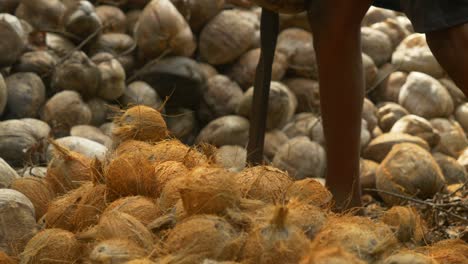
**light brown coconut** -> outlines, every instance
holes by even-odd
[[[8,93],[7,105],[5,111],[5,117],[12,119],[16,119],[30,117],[36,117],[40,108],[44,103],[46,99],[46,92],[44,84],[37,74],[31,72],[29,73],[18,73],[10,75],[9,77],[5,79]]]
[[[178,202],[181,202],[180,189],[182,185],[185,181],[185,177],[181,176],[182,177],[177,177],[170,180],[165,184],[161,192],[159,203],[162,212],[168,212],[174,208]]]
[[[215,162],[223,167],[228,170],[234,172],[240,172],[245,168],[247,160],[247,153],[246,149],[239,146],[226,145],[219,148],[215,155]]]
[[[312,42],[313,41],[312,34],[308,31],[300,28],[292,27],[293,28],[288,28],[281,31],[278,37],[277,44],[277,51],[284,54],[287,58],[289,62],[294,58],[296,53],[301,52],[301,50],[307,47],[313,49]]]
[[[201,130],[196,140],[196,143],[208,143],[218,147],[225,145],[238,145],[242,147],[247,146],[250,125],[249,120],[243,117],[234,115],[228,115],[216,119],[212,121]]]
[[[421,244],[424,240],[426,234],[428,230],[421,216],[416,209],[412,207],[394,206],[383,214],[380,220],[389,226],[394,232],[398,240],[403,243],[412,243],[416,245]]]
[[[377,114],[378,109],[372,101],[367,98],[364,98],[362,118],[367,122],[367,129],[370,131],[374,130],[374,129],[377,125],[378,121]]]
[[[239,206],[241,198],[240,188],[236,185],[235,174],[224,169],[219,168],[199,167],[195,167],[185,178],[179,189],[184,208],[188,215],[201,214],[223,214],[226,209]]]
[[[458,108],[457,106],[455,113],[455,117],[456,119],[463,128],[465,132],[465,134],[468,130],[468,103],[463,103],[465,104],[461,104]]]
[[[373,24],[384,21],[389,18],[393,18],[397,17],[397,16],[396,12],[392,11],[392,10],[371,6],[368,10],[363,19],[362,24],[366,26],[370,26]]]
[[[100,29],[104,26],[98,15],[96,13],[95,8],[91,2],[87,1],[73,1],[71,5],[67,8],[67,12],[64,16],[63,26],[64,25],[66,31],[78,37],[82,40],[86,39],[93,34],[97,35],[92,39],[95,39],[101,33]]]
[[[81,231],[97,223],[99,216],[106,206],[108,197],[106,187],[105,185],[95,185],[90,182],[84,184],[79,188],[59,197],[50,203],[44,218],[45,222],[47,228],[61,228],[72,232]]]
[[[28,264],[43,264],[57,262],[72,263],[78,261],[82,253],[80,244],[75,237],[73,233],[64,230],[52,228],[44,230],[38,233],[29,241],[24,250],[20,255],[21,263]]]
[[[110,101],[117,99],[124,94],[126,86],[125,83],[126,76],[125,71],[121,64],[115,57],[115,56],[109,53],[104,52],[96,54],[92,57],[92,61],[96,64],[100,72],[101,80],[97,92],[97,96],[103,99]]]
[[[360,183],[362,188],[365,189],[367,188],[374,189],[376,188],[376,171],[379,165],[379,164],[371,160],[364,159],[360,159]]]
[[[0,251],[0,263],[5,264],[15,264],[17,263],[14,259],[9,256],[4,252],[2,251]]]
[[[260,48],[256,48],[248,51],[242,55],[236,63],[232,67],[228,72],[228,76],[234,81],[244,90],[248,89],[250,87],[254,84],[257,66],[260,56]],[[285,74],[288,67],[288,61],[286,56],[281,52],[275,52],[274,59],[272,67],[272,81],[280,81]]]
[[[101,162],[105,160],[107,153],[108,149],[103,145],[97,142],[81,137],[71,136],[63,137],[56,140],[56,143],[65,147],[90,159],[94,159],[96,158],[101,161]],[[49,144],[46,155],[48,161],[51,161],[53,157],[53,146]]]
[[[116,59],[122,62],[121,60],[123,57],[132,56],[136,45],[135,40],[129,35],[122,33],[105,33],[100,36],[95,42],[90,44],[88,53],[89,52],[90,55],[94,55],[100,52],[108,52],[114,55],[116,55]]]
[[[466,148],[465,148],[458,158],[457,161],[460,164],[466,169],[468,169],[468,147]]]
[[[409,112],[399,104],[391,102],[387,102],[389,103],[385,103],[378,108],[377,114],[379,127],[381,128],[383,132],[389,132],[393,126],[398,120],[407,115],[409,115]]]
[[[264,155],[271,160],[272,160],[280,147],[289,140],[288,136],[282,131],[277,129],[275,130],[268,131],[265,135],[264,151]]]
[[[315,142],[311,141],[308,137],[300,136],[291,139],[280,147],[273,160],[272,165],[288,172],[294,179],[299,180],[308,177],[317,177],[319,178],[324,177],[326,166],[326,162],[325,151],[322,146]]]
[[[76,125],[78,126],[73,126],[70,131],[70,135],[73,136],[86,138],[93,141],[97,142],[109,148],[112,144],[112,139],[108,136],[104,135],[104,134],[99,128],[89,125]]]
[[[381,222],[375,222],[367,218],[355,216],[344,216],[340,217],[331,217],[312,242],[312,250],[325,247],[340,247],[364,261],[371,263],[381,258],[387,252],[389,252],[397,246],[397,240],[389,227]]]
[[[124,141],[120,144],[113,150],[112,157],[113,158],[126,154],[135,152],[137,153],[141,152],[145,154],[147,157],[151,157],[154,153],[153,148],[153,144],[142,141],[136,140],[128,140]]]
[[[278,206],[270,216],[270,222],[261,222],[250,231],[243,249],[241,257],[245,263],[297,263],[308,252],[310,245],[310,241],[301,229],[288,223],[289,217],[289,208],[284,206]]]
[[[137,259],[126,262],[123,264],[156,264],[156,262],[154,262],[149,259],[145,258],[140,258],[142,259]]]
[[[161,210],[156,202],[146,197],[140,196],[129,196],[117,200],[108,205],[103,213],[104,214],[110,211],[116,211],[130,215],[134,217],[139,221],[145,226],[161,215]]]
[[[210,79],[210,78],[215,76],[219,74],[216,68],[208,63],[198,62],[199,68],[201,69],[202,73],[206,80]]]
[[[372,160],[377,162],[381,162],[387,155],[391,150],[394,145],[402,143],[411,143],[417,145],[426,150],[430,150],[430,148],[426,141],[418,137],[412,136],[408,134],[400,133],[385,133],[371,141],[364,151],[363,156],[364,158]]]
[[[31,72],[36,74],[41,77],[45,84],[50,84],[50,75],[49,73],[53,72],[54,68],[59,60],[52,52],[43,50],[39,50],[37,51],[32,51],[24,53],[19,59],[12,67],[12,72]]]
[[[38,30],[54,30],[61,29],[64,13],[65,15],[65,5],[61,1],[57,0],[49,0],[47,1],[41,0],[37,1],[21,1],[21,3],[16,10],[15,15],[22,19],[26,21]]]
[[[114,120],[116,127],[113,132],[114,136],[123,141],[130,139],[141,140],[143,141],[154,142],[160,141],[164,139],[168,136],[168,132],[166,124],[160,112],[148,106],[139,105],[129,108]]]
[[[408,78],[408,73],[397,71],[393,72],[384,79],[371,94],[373,99],[379,102],[393,102],[397,103],[399,95],[401,88],[406,82],[407,76]],[[385,69],[388,67],[393,67],[389,64],[388,65],[386,64],[380,69]]]
[[[176,254],[179,252],[184,254],[193,256],[192,263],[199,263],[207,258],[215,260],[233,260],[238,254],[242,244],[242,238],[230,224],[223,218],[211,215],[197,215],[185,219],[177,225],[167,234],[167,238],[164,242],[164,249],[170,254]]]
[[[67,56],[67,54],[72,53],[74,52],[75,46],[72,42],[65,37],[59,34],[48,32],[46,34],[46,45],[48,49],[52,54],[60,57]]]
[[[190,109],[184,108],[168,108],[165,117],[166,123],[171,134],[184,143],[190,145],[195,141],[199,127],[199,121],[196,115],[198,113]],[[202,110],[199,108],[198,114],[200,114]]]
[[[392,42],[388,35],[376,29],[369,27],[362,27],[361,30],[362,47],[362,51],[369,56],[370,56],[376,65],[376,66],[380,66],[389,61],[391,57],[393,49],[392,48]]]
[[[118,99],[124,107],[129,107],[137,105],[143,105],[157,109],[163,112],[163,101],[157,93],[151,86],[144,82],[140,81],[136,81],[129,84],[126,88],[123,95]]]
[[[94,246],[89,258],[93,264],[106,264],[110,263],[121,264],[126,263],[131,260],[141,258],[147,256],[148,252],[135,244],[135,243],[125,239],[111,239],[100,242]]]
[[[357,257],[349,253],[340,247],[325,247],[323,248],[318,248],[308,254],[301,260],[300,264],[364,264],[367,262],[362,261]]]
[[[404,133],[419,137],[424,140],[432,147],[438,144],[440,140],[440,136],[434,128],[429,121],[422,117],[415,115],[406,115],[398,120],[391,128],[390,133]]]
[[[31,202],[34,206],[36,219],[38,220],[46,213],[49,203],[54,199],[55,195],[49,186],[48,182],[43,179],[35,177],[23,177],[14,180],[11,184],[10,188],[14,190],[18,191],[24,194]]]
[[[430,120],[432,126],[436,129],[440,136],[439,145],[435,146],[434,150],[456,158],[458,158],[466,147],[468,146],[468,143],[465,132],[458,122],[452,119],[439,118],[435,118]]]
[[[283,127],[293,116],[296,111],[297,103],[297,99],[293,93],[283,84],[279,82],[271,82],[271,84],[268,102],[268,111],[267,118],[266,122],[267,130]],[[252,109],[253,95],[254,90],[252,86],[245,92],[237,110],[238,114],[245,117],[250,118],[252,113],[251,112]]]
[[[115,127],[115,124],[112,122],[107,122],[98,127],[100,128],[99,129],[106,135],[112,137],[112,132]]]
[[[227,64],[234,61],[247,51],[254,41],[255,33],[255,25],[243,16],[242,11],[238,10],[224,10],[218,14],[205,25],[199,36],[199,45],[200,55],[202,59],[210,64],[215,65]]]
[[[436,260],[430,257],[423,254],[408,250],[404,250],[404,251],[399,252],[388,257],[384,259],[381,263],[384,264],[440,264]]]
[[[122,10],[117,7],[109,5],[100,5],[95,8],[96,14],[104,27],[105,27],[103,31],[105,33],[109,32],[124,33],[126,32],[126,17]]]
[[[101,80],[101,73],[95,63],[90,60],[84,52],[79,51],[75,51],[58,67],[55,68],[52,78],[51,86],[55,91],[68,90],[78,91],[85,99],[90,98],[97,94]]]
[[[392,46],[392,51],[400,44],[403,39],[407,37],[409,33],[403,26],[399,24],[397,20],[392,18],[388,18],[381,22],[376,23],[371,25],[371,28],[378,30],[386,34],[389,38],[391,42]]]
[[[447,117],[452,114],[454,107],[453,100],[445,87],[440,84],[437,80],[426,74],[418,72],[411,72],[408,76],[406,83],[403,86],[400,91],[398,102],[411,113],[426,118]]]
[[[156,182],[157,188],[157,194],[161,194],[167,183],[176,178],[188,176],[189,175],[189,171],[185,165],[181,162],[177,161],[166,161],[162,162],[155,166],[155,171],[154,178]]]
[[[364,53],[362,53],[362,60],[364,72],[366,91],[367,91],[372,88],[375,83],[376,80],[379,72],[377,67],[371,57]]]
[[[436,152],[438,153],[433,153],[433,156],[436,161],[441,169],[445,179],[448,185],[452,184],[463,183],[468,180],[468,175],[465,167],[454,158],[444,154]]]
[[[11,184],[14,181],[20,177],[16,171],[7,163],[4,159],[0,158],[0,188],[8,188]]]
[[[415,144],[409,143],[402,143],[394,146],[382,162],[377,170],[376,177],[376,185],[377,189],[384,191],[412,197],[413,196],[423,199],[433,197],[434,194],[444,190],[445,186],[445,181],[442,172],[440,168],[430,153],[425,149]],[[379,193],[386,203],[392,205],[396,205],[404,201],[404,200],[388,194],[383,193]]]
[[[0,189],[0,231],[2,235],[0,238],[0,251],[2,251],[9,255],[17,255],[22,251],[29,240],[37,231],[37,227],[35,217],[35,212],[34,207],[30,200],[24,195],[17,191],[9,189]]]
[[[143,10],[140,10],[136,9],[134,10],[130,10],[127,12],[126,13],[126,33],[130,35],[133,35],[135,31],[136,25],[137,24]]]
[[[431,246],[428,246],[417,250],[428,256],[433,259],[440,264],[460,264],[467,263],[468,259],[468,247],[467,243],[461,240],[457,239],[450,240],[443,240],[436,243]]]
[[[215,0],[217,1],[209,0],[191,0],[187,1],[181,0],[171,0],[178,10],[183,16],[190,26],[194,32],[199,32],[207,22],[219,13],[223,9],[225,1],[223,0]]]
[[[278,39],[278,50],[286,54],[289,66],[288,70],[293,76],[317,80],[318,76],[317,60],[311,35],[307,31],[296,29],[297,30],[289,29],[282,32]]]
[[[41,120],[33,118],[21,118],[23,119],[19,119],[35,128],[33,132],[35,137],[39,139],[42,143],[46,144],[46,142],[43,142],[48,138],[49,138],[51,130],[50,126],[45,122]]]
[[[52,141],[52,145],[54,148],[54,157],[48,165],[47,174],[45,178],[54,192],[57,194],[63,194],[71,190],[79,187],[84,182],[93,180],[92,165],[92,160],[79,153],[70,150]]]
[[[451,80],[447,78],[441,78],[443,79],[439,79],[439,82],[447,89],[451,96],[454,103],[454,106],[457,107],[466,102],[466,97],[462,90]]]
[[[405,29],[407,30],[409,34],[414,33],[415,31],[411,22],[409,18],[405,16],[401,15],[396,17],[397,22]]]
[[[328,208],[331,203],[333,198],[332,195],[321,183],[314,179],[306,178],[306,179],[294,181],[294,183],[290,185],[286,192],[286,198],[289,200],[293,199],[297,199],[302,202],[315,206],[324,208]]]
[[[173,161],[178,161],[183,163],[186,167],[190,169],[200,165],[203,165],[207,163],[207,157],[196,149],[183,144],[177,140],[165,140],[167,141],[162,141],[153,146],[153,150],[155,153],[154,157],[153,157],[156,162]]]
[[[293,78],[289,79],[285,79],[283,82],[295,95],[298,101],[296,112],[300,113],[301,112],[318,112],[320,106],[319,89],[319,85],[317,81],[304,78]]]
[[[190,57],[194,52],[196,48],[196,43],[192,32],[188,24],[170,0],[153,0],[145,6],[145,7],[139,18],[135,31],[135,38],[137,42],[139,50],[139,57],[144,61],[148,61],[156,58],[163,54],[168,52],[175,55],[185,56]]]
[[[276,168],[268,166],[257,166],[245,169],[240,173],[235,176],[238,187],[239,185],[244,198],[260,200],[267,202],[282,201],[286,191],[293,182],[287,173]]]
[[[10,66],[19,59],[23,51],[25,44],[23,38],[25,34],[20,22],[17,17],[9,14],[0,14],[0,37],[9,41],[3,41],[0,45],[0,51],[2,55],[0,57],[0,67],[6,67]]]
[[[0,116],[3,115],[5,109],[7,104],[8,98],[8,90],[4,79],[2,74],[0,72]]]
[[[316,114],[308,112],[305,112],[294,115],[291,121],[282,128],[282,131],[290,138],[292,138],[302,136],[309,136],[313,127],[319,122],[319,120]]]

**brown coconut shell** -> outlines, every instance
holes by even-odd
[[[366,263],[355,256],[349,253],[340,247],[330,247],[328,248],[322,248],[316,249],[310,253],[301,260],[300,264],[364,264]]]
[[[154,262],[149,259],[145,258],[140,258],[142,259],[137,259],[126,262],[124,263],[127,264],[156,264],[156,262]]]
[[[445,179],[448,185],[452,184],[465,183],[468,179],[468,175],[466,170],[464,166],[459,162],[455,159],[447,155],[442,154],[437,152],[432,154],[441,169]]]
[[[376,171],[379,165],[379,164],[373,161],[364,159],[361,159],[360,164],[360,183],[362,188],[365,189],[367,188],[374,189],[376,188]]]
[[[21,260],[21,263],[30,264],[62,263],[73,263],[78,261],[82,252],[80,243],[76,239],[74,234],[68,231],[53,228],[44,230],[36,234],[28,243],[26,247],[20,256]]]
[[[199,32],[208,21],[216,15],[223,9],[225,1],[223,0],[215,0],[217,1],[209,0],[188,1],[180,0],[172,0],[172,1],[178,10],[184,17],[194,32]]]
[[[43,179],[35,177],[22,177],[14,180],[11,185],[10,188],[18,191],[24,194],[33,203],[35,211],[35,215],[37,220],[41,218],[46,212],[50,202],[54,199],[55,195],[49,185],[47,181]]]
[[[425,233],[427,232],[427,228],[423,220],[418,212],[413,207],[394,206],[389,210],[384,212],[383,216],[381,217],[381,221],[391,227],[395,232],[395,234],[399,241],[403,243],[409,242],[415,244],[420,244],[424,239]]]
[[[297,199],[302,202],[315,206],[324,208],[328,208],[331,204],[333,197],[329,190],[318,181],[310,178],[307,178],[302,180],[294,181],[294,183],[290,185],[286,192],[286,196],[289,200],[293,199]]]
[[[200,132],[196,139],[196,143],[207,143],[215,146],[220,147],[224,145],[238,145],[242,147],[246,146],[248,141],[250,125],[249,120],[243,117],[235,115],[228,115],[216,119],[207,124]]]
[[[103,33],[111,32],[124,33],[126,32],[126,17],[122,10],[117,7],[109,5],[100,5],[95,8],[96,15],[98,16],[102,24],[105,28],[103,29]]]
[[[436,145],[440,140],[440,136],[434,128],[429,121],[422,117],[414,115],[406,115],[400,119],[392,126],[391,133],[405,133],[422,138],[432,147]]]
[[[5,264],[16,264],[17,262],[5,253],[6,252],[0,251],[0,263]]]
[[[417,250],[423,253],[436,261],[441,264],[463,264],[468,262],[468,247],[467,243],[461,240],[457,239],[453,239],[451,240],[443,240],[434,244],[431,246],[426,247]]]
[[[235,176],[238,187],[239,185],[244,198],[260,200],[267,202],[281,201],[284,197],[285,193],[293,182],[287,173],[273,167],[267,166],[257,166],[248,168]]]
[[[465,103],[466,101],[466,97],[462,90],[450,79],[446,78],[441,78],[443,79],[439,79],[439,81],[447,90],[451,96],[454,103],[454,106],[457,107]]]
[[[385,132],[386,132],[390,131],[393,126],[398,120],[407,115],[409,115],[409,112],[400,105],[396,103],[388,102],[386,102],[379,107],[377,113],[378,123],[380,128]]]
[[[100,242],[93,248],[89,258],[92,262],[97,264],[118,263],[125,263],[130,260],[145,257],[148,253],[148,252],[135,244],[135,243],[125,239],[111,239]]]
[[[59,228],[74,232],[83,230],[97,223],[99,216],[105,208],[107,203],[107,191],[105,185],[95,185],[90,182],[84,184],[79,188],[59,197],[55,200],[51,202],[45,215],[45,223],[47,228]]]
[[[153,159],[157,162],[172,161],[177,161],[182,162],[188,169],[193,168],[197,166],[207,164],[207,157],[194,148],[190,148],[190,147],[182,143],[178,140],[169,140],[165,141],[162,141],[153,146],[153,151],[156,153]]]
[[[168,132],[166,124],[160,112],[148,106],[135,106],[128,109],[113,121],[117,125],[113,132],[114,136],[123,141],[132,139],[151,142],[155,142],[163,140],[168,136]]]
[[[155,219],[161,216],[161,210],[156,202],[146,197],[140,196],[131,196],[119,199],[111,203],[105,210],[103,214],[105,214],[111,211],[116,211],[130,215],[134,217],[144,225],[146,226]]]
[[[426,150],[429,150],[430,148],[426,141],[418,137],[403,133],[384,133],[371,141],[364,151],[363,156],[364,158],[376,161],[377,162],[381,162],[387,155],[390,151],[394,145],[402,143],[409,143],[417,145]]]

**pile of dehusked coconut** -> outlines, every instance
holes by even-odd
[[[466,239],[466,221],[447,216],[451,213],[466,218],[466,188],[468,160],[468,104],[464,95],[448,77],[430,52],[423,34],[414,34],[407,18],[394,12],[371,7],[363,22],[362,33],[363,58],[368,96],[363,105],[361,183],[371,201],[367,212],[373,219],[329,213],[332,202],[329,192],[311,177],[321,181],[326,171],[324,139],[320,117],[319,85],[312,37],[304,14],[281,16],[281,29],[273,68],[264,159],[271,167],[246,167],[246,154],[255,70],[259,56],[259,9],[255,7],[240,8],[222,0],[110,0],[106,1],[50,0],[0,0],[0,37],[0,64],[0,189],[0,231],[0,263],[51,263],[64,262],[103,263],[159,263],[215,263],[220,260],[252,263],[412,263],[466,263],[466,244],[460,240],[447,240],[430,246],[426,243],[440,240],[431,235],[433,229],[450,228],[441,238]],[[399,206],[409,200],[439,202],[440,196],[449,204],[436,206],[442,216],[430,219],[415,208]],[[458,209],[443,213],[451,204]],[[395,207],[387,211],[376,204]]]

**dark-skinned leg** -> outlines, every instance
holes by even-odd
[[[429,46],[434,55],[443,68],[447,71],[448,74],[457,85],[464,93],[468,98],[468,22],[467,24],[456,26],[451,28],[428,33],[426,35]]]
[[[322,117],[327,151],[327,186],[334,196],[336,203],[336,209],[343,210],[361,206],[361,197],[359,176],[361,115],[364,95],[364,79],[362,63],[360,33],[361,21],[372,2],[371,0],[352,1],[348,0],[311,0],[309,7],[309,19],[314,37],[314,42],[318,63]]]

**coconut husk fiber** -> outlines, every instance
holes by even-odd
[[[47,228],[61,228],[73,232],[83,230],[97,223],[99,216],[105,208],[107,203],[107,189],[105,185],[99,184],[96,185],[90,182],[84,184],[79,188],[64,195],[51,202],[45,215],[45,223]]]
[[[148,253],[143,249],[138,246],[134,243],[128,240],[122,239],[112,239],[108,240],[102,241],[95,246],[90,255],[89,258],[93,264],[125,263],[131,260],[140,258],[145,257]]]
[[[178,161],[183,163],[188,169],[198,166],[204,165],[208,162],[208,158],[204,155],[194,148],[191,148],[178,140],[167,140],[156,143],[153,149],[155,153],[154,158],[155,162],[174,161]]]
[[[424,236],[427,231],[427,228],[424,222],[418,212],[413,207],[394,206],[389,210],[384,212],[381,221],[388,225],[394,232],[399,241],[403,243],[408,242],[416,244],[423,242]]]
[[[352,254],[363,260],[371,263],[379,259],[386,253],[390,252],[396,247],[398,242],[390,228],[386,225],[380,222],[375,222],[367,218],[354,216],[344,216],[340,217],[331,217],[312,242],[312,249],[327,247],[340,247]]]
[[[186,177],[182,176],[183,177],[178,177],[170,180],[165,184],[163,189],[162,190],[161,195],[159,201],[159,205],[161,209],[163,212],[167,212],[171,210],[177,203],[177,202],[181,201],[180,191],[181,187],[184,183]]]
[[[236,183],[241,189],[242,195],[244,198],[261,200],[267,202],[279,201],[283,199],[286,191],[293,182],[287,173],[273,167],[267,166],[256,166],[250,168],[244,169],[244,171],[236,175]]]
[[[54,146],[55,154],[48,166],[47,173],[45,178],[54,192],[58,195],[63,194],[69,191],[77,188],[84,182],[93,180],[92,160],[79,153],[70,150],[52,141],[50,143]]]
[[[191,172],[187,168],[182,162],[174,161],[167,161],[157,164],[154,170],[155,174],[154,176],[156,181],[158,197],[161,193],[168,182],[175,178],[187,176]]]
[[[112,156],[114,158],[124,154],[136,152],[141,152],[145,153],[150,157],[154,154],[153,145],[149,143],[143,141],[135,140],[126,140],[117,146],[115,150],[113,151]]]
[[[73,233],[63,230],[53,228],[55,229],[46,229],[36,234],[28,243],[25,249],[20,255],[21,263],[28,264],[38,264],[61,263],[75,263],[79,259],[81,252],[81,246],[75,237]]]
[[[40,219],[46,212],[49,204],[54,198],[55,196],[49,185],[47,181],[43,179],[35,177],[22,177],[14,180],[11,185],[10,188],[18,191],[24,194],[31,201],[34,206],[36,220]]]
[[[188,176],[184,178],[185,180],[179,190],[184,208],[188,215],[199,214],[223,214],[227,208],[238,207],[240,203],[241,195],[240,189],[237,186],[234,178],[236,174],[223,169],[219,168],[195,167]]]
[[[330,247],[324,248],[316,249],[312,251],[306,256],[301,260],[300,264],[363,264],[367,263],[363,261],[339,247]]]
[[[126,262],[123,264],[157,264],[149,259],[145,258],[140,258],[142,259],[137,259]]]
[[[307,178],[302,180],[296,181],[290,185],[286,192],[286,196],[288,200],[294,198],[308,204],[324,208],[328,208],[332,201],[333,197],[329,190],[319,182],[316,180]]]
[[[270,221],[265,223],[260,223],[250,231],[243,249],[242,256],[243,262],[247,263],[258,264],[291,263],[297,263],[308,253],[310,246],[310,242],[301,229],[287,223],[289,208],[282,206],[275,207],[275,209]]]
[[[417,249],[416,251],[419,251],[428,256],[432,258],[441,264],[463,264],[468,263],[468,244],[462,240],[456,239],[451,240],[445,240],[438,242],[431,246],[425,247],[421,249]]]
[[[15,264],[18,263],[14,260],[4,252],[2,251],[0,251],[0,263],[3,264]]]
[[[147,106],[140,105],[129,108],[114,120],[116,126],[113,132],[114,136],[122,141],[131,139],[152,142],[157,142],[166,138],[169,134],[166,124],[161,114],[158,110]]]
[[[388,257],[384,259],[381,263],[384,264],[440,264],[436,260],[430,257],[420,253],[408,250],[404,250],[404,251],[399,252]]]
[[[140,196],[129,196],[117,200],[111,203],[105,210],[103,214],[105,214],[110,211],[116,211],[128,214],[134,217],[146,226],[155,219],[162,215],[158,203],[146,197]]]

